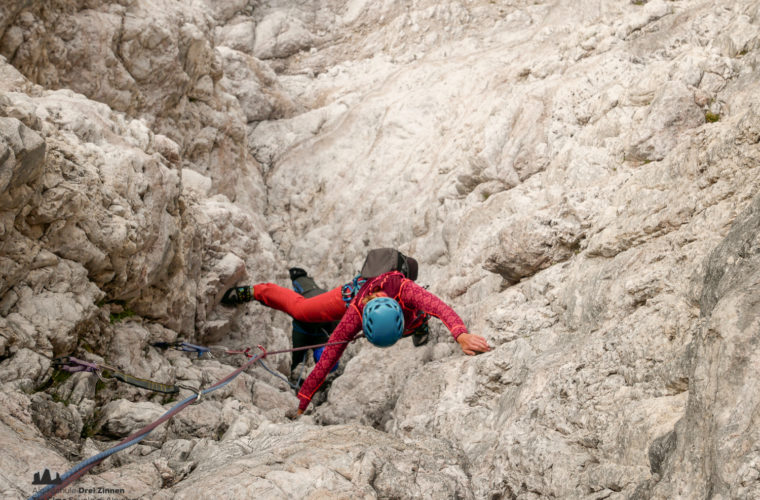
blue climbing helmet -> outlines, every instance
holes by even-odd
[[[386,297],[381,297],[370,300],[364,308],[363,314],[362,325],[365,336],[374,345],[380,347],[388,347],[396,343],[403,333],[404,329],[404,317],[400,305],[393,299]]]

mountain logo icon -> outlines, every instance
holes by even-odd
[[[50,485],[61,484],[62,481],[59,473],[56,473],[55,478],[51,478],[51,472],[46,468],[40,476],[39,472],[34,473],[33,485]]]

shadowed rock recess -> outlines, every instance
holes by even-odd
[[[760,499],[760,61],[760,4],[755,0],[408,0],[2,0],[0,10],[0,498],[27,498],[39,489],[33,478],[55,477],[152,422],[181,400],[225,377],[246,359],[240,355],[203,355],[152,346],[180,340],[203,346],[290,348],[290,318],[254,302],[232,309],[218,303],[232,285],[267,281],[290,287],[287,268],[302,266],[324,287],[340,286],[355,275],[370,247],[395,246],[420,261],[420,282],[453,306],[472,332],[488,338],[492,352],[465,357],[440,321],[432,320],[430,342],[415,348],[408,339],[386,350],[355,341],[304,417],[292,421],[298,402],[293,389],[258,364],[161,425],[143,441],[106,459],[74,483],[75,492],[105,489],[111,498],[204,499],[219,498],[704,499]],[[113,367],[135,377],[181,386],[179,394],[165,395],[88,373],[55,372],[52,360],[67,355]],[[286,354],[266,358],[268,368],[295,380]]]

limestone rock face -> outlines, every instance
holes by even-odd
[[[692,497],[714,494],[729,498],[752,498],[760,495],[757,466],[760,455],[755,437],[758,431],[749,421],[755,417],[757,410],[757,393],[753,367],[757,359],[758,308],[757,293],[760,276],[760,197],[756,197],[748,208],[738,217],[727,236],[711,253],[704,266],[704,280],[700,302],[703,321],[692,343],[689,378],[689,402],[684,416],[667,437],[670,441],[660,446],[663,450],[661,459],[662,479],[642,491],[661,498],[677,496]],[[731,429],[744,429],[739,434]]]
[[[309,425],[279,425],[269,424],[250,434],[242,441],[221,443],[200,447],[196,445],[187,458],[198,464],[191,476],[170,491],[162,492],[157,498],[195,498],[216,495],[235,497],[290,498],[322,497],[339,498],[387,497],[419,498],[444,497],[473,498],[467,475],[461,465],[462,455],[445,442],[434,440],[400,441],[387,434],[365,427],[345,426],[317,427]]]
[[[289,288],[288,267],[304,267],[326,289],[355,277],[368,248],[392,245],[419,260],[420,282],[456,309],[472,333],[485,336],[493,350],[475,357],[465,357],[443,324],[432,318],[429,342],[416,348],[408,338],[383,351],[361,340],[351,344],[304,416],[294,421],[298,401],[292,385],[314,365],[312,359],[290,374],[290,353],[270,354],[217,391],[204,395],[141,442],[102,461],[75,485],[124,489],[124,498],[653,498],[757,498],[760,466],[757,371],[760,202],[760,7],[755,0],[703,1],[331,1],[9,0],[0,5],[0,400],[0,497],[25,499],[35,492],[34,472],[63,472],[146,426],[181,401],[227,377],[253,353],[290,348],[290,318],[254,302],[228,308],[219,302],[231,286],[270,281]],[[142,379],[180,387],[178,395],[155,393],[98,374],[55,371],[60,356],[70,356]]]

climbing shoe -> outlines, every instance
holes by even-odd
[[[291,281],[294,281],[301,277],[307,276],[307,272],[304,269],[296,267],[294,267],[289,269],[289,273]]]
[[[427,343],[429,339],[429,328],[427,322],[424,322],[418,329],[413,332],[412,337],[412,342],[415,347],[421,346]]]
[[[221,300],[222,305],[235,306],[242,303],[251,301],[253,299],[252,288],[251,286],[241,286],[228,289],[225,293]]]

